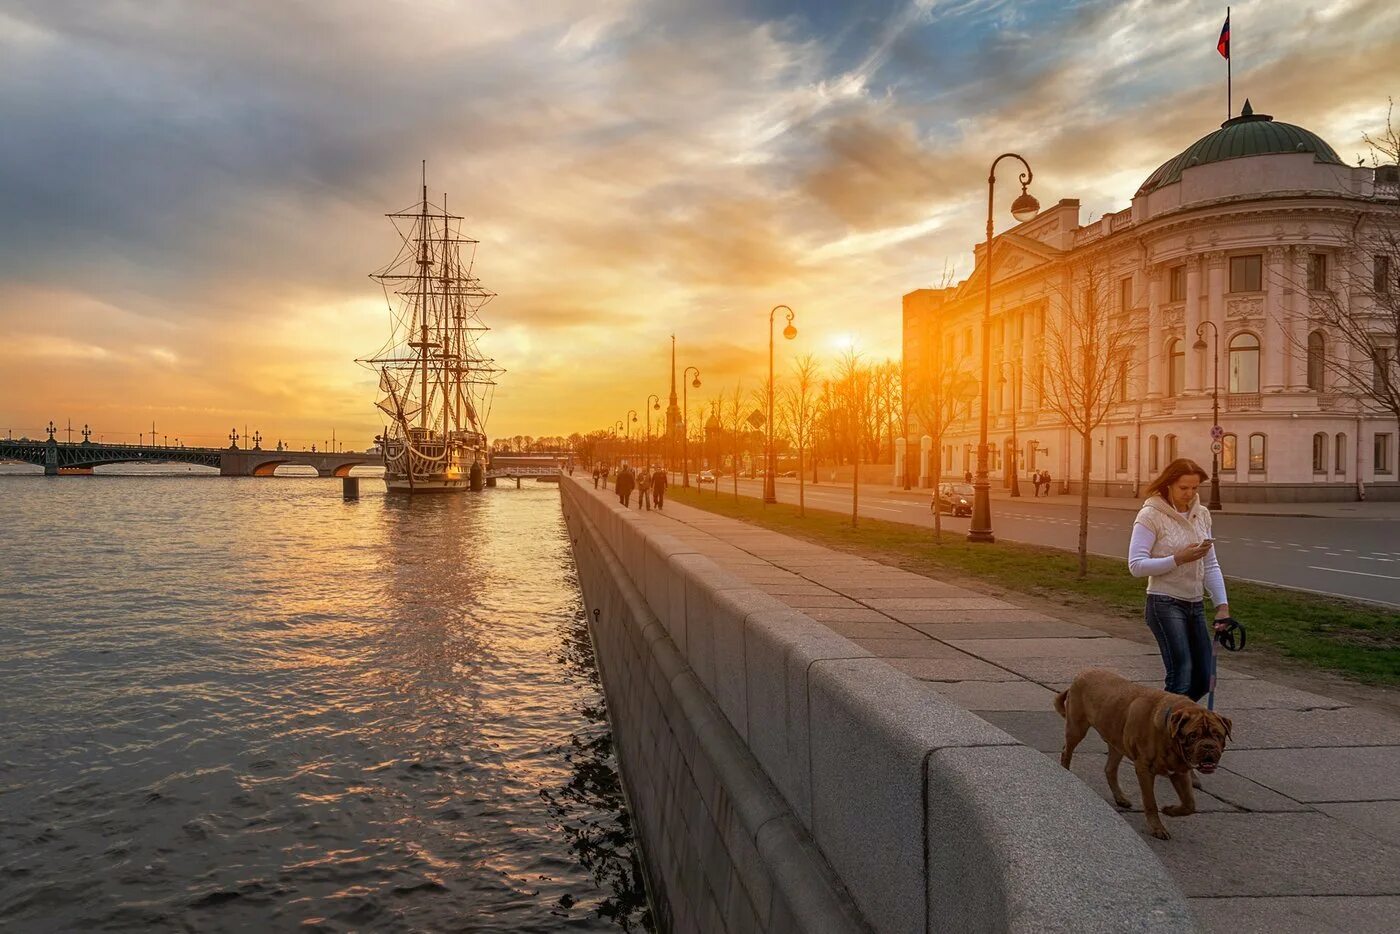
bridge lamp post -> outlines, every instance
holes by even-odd
[[[1039,202],[1026,191],[1034,175],[1028,163],[1020,154],[1008,152],[997,157],[990,166],[988,180],[988,207],[986,231],[987,236],[983,260],[985,285],[982,330],[979,441],[977,453],[977,472],[975,476],[973,516],[967,538],[968,542],[993,543],[995,539],[991,526],[988,468],[988,403],[990,376],[990,350],[991,318],[994,191],[996,167],[1002,159],[1013,158],[1021,162],[1026,171],[1018,175],[1023,191],[1012,203],[1011,212],[1017,222],[1023,223],[1035,217],[1040,209]]]
[[[774,317],[779,309],[786,311],[787,324],[783,330],[784,339],[793,340],[797,335],[797,330],[792,324],[795,314],[789,306],[777,305],[770,311],[769,358],[767,393],[768,410],[767,417],[767,445],[763,500],[765,504],[776,503],[775,470],[776,460],[775,456],[773,426],[774,412],[774,338],[773,329]]]
[[[644,451],[643,458],[646,462],[647,469],[650,470],[650,454],[649,450],[650,440],[650,415],[653,410],[660,411],[659,400],[658,394],[650,394],[647,398],[645,434]]]
[[[1213,512],[1220,512],[1222,508],[1219,484],[1219,456],[1217,449],[1220,443],[1218,392],[1219,388],[1219,332],[1215,321],[1207,319],[1201,322],[1196,329],[1197,339],[1193,345],[1193,350],[1204,351],[1207,347],[1203,334],[1205,326],[1209,325],[1212,329],[1214,348],[1214,362],[1212,396],[1212,413],[1213,417],[1212,440],[1212,465],[1210,499],[1207,508]]]
[[[53,441],[57,430],[52,420],[50,420],[46,429],[49,441]]]
[[[85,423],[82,432],[84,440],[83,442],[85,445],[90,444],[90,437],[92,433],[88,424]]]
[[[688,470],[688,388],[692,386],[698,389],[701,385],[698,367],[690,366],[683,371],[682,393],[683,397],[681,425],[682,429],[683,469],[683,487],[690,488],[690,478]],[[685,378],[692,370],[696,373],[692,381],[687,382]]]
[[[235,427],[230,433],[228,437],[231,442],[231,449],[236,451],[238,447],[237,442],[240,437]]]

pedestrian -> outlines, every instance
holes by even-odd
[[[1165,668],[1165,690],[1199,700],[1209,689],[1213,662],[1212,637],[1205,620],[1204,595],[1209,592],[1216,620],[1230,616],[1223,576],[1213,545],[1211,513],[1201,504],[1197,489],[1209,476],[1196,462],[1181,457],[1168,464],[1160,476],[1148,486],[1148,496],[1134,522],[1128,558],[1132,576],[1148,578],[1145,619],[1158,644]]]
[[[652,482],[653,498],[657,511],[663,510],[664,498],[667,486],[667,479],[666,472],[660,468],[656,468],[652,476]]]
[[[604,488],[606,488],[610,472],[610,466],[606,463],[601,466],[601,477]]]
[[[1038,497],[1041,495],[1041,488],[1045,478],[1044,472],[1041,470],[1037,470],[1034,475],[1035,492],[1035,496]]]
[[[1042,480],[1045,490],[1045,496],[1049,496],[1051,492],[1052,478],[1049,470],[1047,469],[1042,472]]]
[[[652,488],[650,470],[644,465],[637,473],[638,508],[650,511],[651,507],[651,492]]]
[[[600,468],[595,464],[592,473],[593,484],[595,489],[598,488],[600,476]]]
[[[964,476],[965,482],[969,484],[973,483],[973,474],[971,470],[966,470]]]
[[[621,503],[625,507],[630,507],[630,498],[633,488],[633,475],[630,467],[624,462],[617,471],[615,489]]]

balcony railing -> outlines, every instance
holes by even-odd
[[[1226,411],[1258,411],[1261,407],[1261,393],[1232,393],[1227,395],[1226,402]]]

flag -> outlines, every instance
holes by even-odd
[[[1228,60],[1230,57],[1230,27],[1229,14],[1228,14],[1221,30],[1217,45],[1217,50],[1221,56]]]

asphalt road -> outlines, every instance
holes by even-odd
[[[1392,519],[1251,516],[1225,512],[1214,519],[1218,555],[1226,576],[1330,595],[1362,599],[1400,607],[1400,521]],[[1078,501],[1069,495],[1048,498],[993,499],[993,528],[997,538],[1075,550],[1078,532]],[[928,494],[903,494],[862,487],[860,516],[933,527]],[[1088,546],[1092,553],[1125,559],[1134,515],[1130,510],[1091,507]],[[850,487],[808,484],[805,498],[810,507],[849,513],[851,501]],[[778,501],[796,503],[798,490],[795,480],[780,481],[777,490]],[[966,533],[970,520],[943,515],[943,528],[955,534]],[[739,481],[740,495],[761,496],[760,481]],[[732,494],[731,480],[721,479],[721,495]]]

